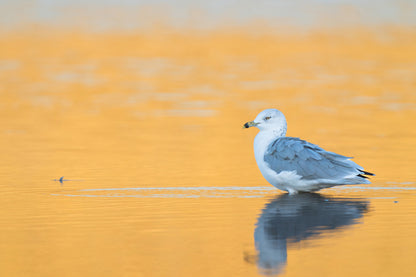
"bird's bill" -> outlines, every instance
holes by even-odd
[[[251,122],[246,122],[243,126],[244,128],[248,128],[258,126],[256,125],[260,124],[253,121],[249,121]]]

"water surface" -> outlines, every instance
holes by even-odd
[[[194,33],[161,32],[129,34],[108,32],[103,34],[44,30],[41,35],[28,32],[5,33],[0,38],[0,190],[2,197],[0,201],[0,276],[257,276],[263,274],[293,276],[414,276],[416,254],[416,153],[414,120],[416,116],[416,58],[414,33],[393,29],[382,38],[357,28],[345,33],[315,33],[304,35],[254,35],[242,32],[228,33],[212,31],[202,36]],[[278,107],[288,119],[288,134],[316,143],[328,150],[355,157],[355,161],[377,175],[372,185],[339,187],[321,191],[319,195],[288,196],[270,186],[262,177],[255,163],[252,146],[255,130],[242,130],[242,124],[254,118],[263,108]]]

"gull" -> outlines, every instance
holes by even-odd
[[[260,131],[256,136],[254,142],[254,151],[257,164],[264,178],[273,186],[290,194],[295,194],[299,192],[310,192],[338,185],[369,184],[368,176],[374,176],[374,174],[366,171],[360,166],[351,160],[353,157],[348,157],[332,152],[327,151],[317,145],[308,142],[294,137],[286,137],[287,125],[286,120],[282,112],[276,109],[266,109],[258,114],[254,121],[251,121],[244,124],[244,128],[257,127]]]

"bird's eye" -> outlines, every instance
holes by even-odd
[[[268,116],[264,118],[264,120],[268,120],[272,118],[269,116]]]

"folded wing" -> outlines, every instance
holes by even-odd
[[[271,143],[266,151],[264,159],[272,169],[278,173],[285,171],[296,171],[303,179],[310,180],[325,179],[336,180],[340,180],[357,176],[364,179],[368,177],[364,176],[374,174],[364,171],[362,167],[350,160],[351,158],[327,151],[316,145],[300,139],[291,137],[282,137]]]

